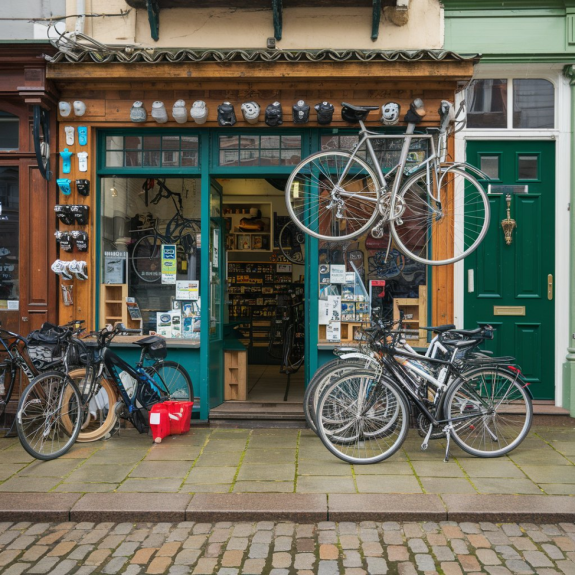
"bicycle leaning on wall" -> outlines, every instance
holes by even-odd
[[[405,134],[381,134],[368,131],[363,122],[376,106],[356,106],[343,102],[342,116],[348,121],[358,123],[360,127],[358,144],[350,151],[323,151],[312,155],[296,166],[286,184],[286,201],[289,214],[296,225],[304,232],[324,241],[342,241],[357,237],[370,230],[373,237],[382,238],[388,225],[391,233],[388,251],[391,247],[391,239],[404,255],[419,263],[430,265],[447,265],[463,259],[475,250],[486,235],[490,218],[488,197],[480,183],[470,172],[482,179],[489,180],[487,175],[466,163],[446,163],[448,129],[453,116],[451,103],[443,101],[439,110],[440,123],[438,128],[427,128],[426,133],[415,134],[415,128],[426,115],[422,100],[415,99],[405,119],[408,124]],[[381,166],[372,142],[385,140],[403,140],[396,166]],[[429,155],[414,168],[405,168],[413,139],[428,143]]]

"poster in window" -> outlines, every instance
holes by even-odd
[[[122,284],[126,283],[126,275],[127,259],[128,253],[124,251],[104,251],[104,284]]]
[[[332,264],[330,267],[330,283],[335,284],[346,284],[346,270],[345,265],[340,265]]]
[[[199,281],[195,280],[191,281],[176,281],[176,293],[175,300],[194,301],[198,300],[199,296]]]
[[[170,244],[162,244],[161,248],[161,277],[162,275],[161,284],[176,284],[177,264],[177,250],[176,245]]]

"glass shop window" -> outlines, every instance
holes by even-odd
[[[218,141],[218,161],[220,167],[249,167],[280,166],[295,165],[301,161],[301,135],[261,135],[239,134],[237,135],[220,135]]]
[[[105,142],[106,146],[105,167],[109,168],[114,167],[130,168],[135,167],[176,168],[183,167],[199,167],[199,143],[198,136],[168,135],[128,136],[119,136],[107,136]]]
[[[19,120],[16,116],[0,110],[0,150],[6,151],[19,149]]]
[[[368,326],[372,311],[383,318],[398,320],[403,311],[405,338],[412,347],[427,347],[427,332],[418,328],[428,325],[427,267],[401,254],[390,241],[388,233],[380,239],[375,239],[369,233],[357,239],[343,243],[319,242],[319,344],[352,344],[361,342],[361,329]]]
[[[554,87],[552,83],[543,79],[515,79],[513,82],[513,128],[520,128],[541,129],[554,127]]]
[[[468,108],[467,115],[467,128],[507,128],[507,80],[503,79],[483,79],[473,81],[468,88],[466,98]]]
[[[123,321],[130,327],[142,327],[144,335],[153,332],[166,337],[179,338],[199,343],[201,298],[200,287],[201,271],[200,267],[201,239],[200,231],[201,207],[201,187],[199,178],[128,178],[106,177],[101,179],[102,210],[101,215],[101,269],[100,316],[102,325]]]
[[[0,167],[0,310],[17,310],[19,297],[19,173],[16,167]]]

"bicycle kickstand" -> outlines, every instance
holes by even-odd
[[[447,424],[444,429],[444,434],[445,432],[447,442],[446,447],[446,451],[445,455],[444,462],[449,462],[450,446],[450,437],[452,428],[452,424]]]

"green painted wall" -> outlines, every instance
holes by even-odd
[[[445,12],[445,49],[460,53],[481,53],[486,61],[493,60],[499,61],[512,60],[519,56],[532,61],[555,61],[572,60],[575,53],[575,4],[569,0],[559,1],[551,0],[547,2],[523,0],[503,1],[488,0],[482,3],[472,2],[465,0],[444,0]]]

